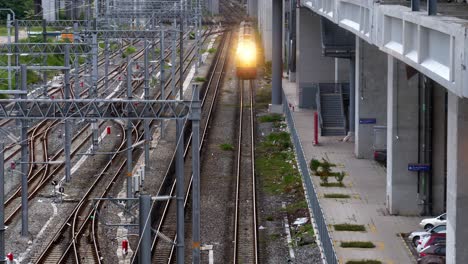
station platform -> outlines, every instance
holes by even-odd
[[[347,175],[344,179],[345,188],[337,187],[322,187],[320,178],[316,176],[311,176],[330,234],[339,261],[343,264],[350,260],[374,259],[389,264],[396,264],[417,263],[399,233],[407,233],[419,229],[420,217],[408,216],[394,216],[389,214],[385,206],[386,194],[386,168],[373,160],[357,159],[354,153],[354,142],[343,142],[341,137],[319,137],[319,145],[313,146],[314,130],[314,124],[313,120],[314,110],[308,109],[302,109],[298,108],[297,89],[297,83],[290,83],[287,79],[283,79],[283,88],[287,102],[282,102],[289,106],[295,124],[295,128],[300,140],[307,163],[313,158],[318,159],[325,158],[337,165],[336,171],[344,171]],[[335,231],[333,225],[346,223],[365,225],[367,232]],[[369,241],[375,244],[375,248],[366,249],[360,248],[344,248],[339,245],[343,241]],[[324,198],[324,194],[331,193],[349,194],[351,198],[342,199]]]

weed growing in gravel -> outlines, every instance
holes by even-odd
[[[285,132],[274,132],[265,137],[264,141],[259,144],[257,148],[256,171],[263,178],[265,190],[269,193],[274,194],[297,192],[302,193],[302,189],[301,178],[298,170],[296,164],[289,133]]]
[[[267,115],[264,115],[259,117],[259,121],[262,123],[273,122],[280,122],[284,120],[284,116],[279,114],[271,114]]]
[[[221,150],[228,151],[233,151],[234,149],[233,145],[228,143],[222,143],[224,144],[220,144],[220,146]]]
[[[338,224],[334,225],[335,230],[338,231],[351,231],[362,232],[366,231],[366,229],[364,225],[360,225],[354,224],[345,223],[343,224]]]
[[[372,242],[368,241],[346,241],[341,242],[340,246],[344,248],[375,248],[375,246]]]
[[[351,260],[346,262],[346,264],[382,264],[382,262],[378,260],[371,260],[368,259],[364,260]]]
[[[289,214],[293,214],[298,210],[303,209],[307,209],[308,207],[307,202],[304,200],[300,200],[300,201],[290,204],[289,204],[285,207],[287,208],[281,209],[287,212]]]
[[[324,197],[327,198],[332,198],[343,199],[350,198],[350,195],[337,193],[331,193],[329,194],[324,194]]]
[[[308,224],[302,225],[297,227],[297,229],[293,229],[293,235],[292,233],[293,239],[298,243],[296,244],[300,246],[315,243],[314,231],[311,224],[310,223]]]
[[[270,215],[266,217],[266,220],[269,221],[273,221],[274,219],[275,218],[271,215]]]
[[[212,54],[216,52],[218,50],[215,48],[210,48],[209,50],[208,48],[208,53]]]
[[[206,80],[206,78],[202,77],[195,77],[194,81],[197,82],[205,82]]]
[[[256,107],[262,109],[268,106],[268,105],[271,101],[271,84],[267,84],[262,87],[260,86],[258,90],[256,92]]]

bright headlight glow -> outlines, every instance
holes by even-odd
[[[237,49],[237,56],[240,62],[243,63],[248,63],[254,61],[256,58],[256,50],[255,45],[253,42],[249,41],[243,41],[245,42],[240,42]]]

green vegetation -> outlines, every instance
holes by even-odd
[[[358,231],[362,232],[366,231],[366,229],[364,225],[360,225],[354,224],[345,223],[343,224],[338,224],[334,225],[335,230],[338,231],[354,231],[358,232]]]
[[[274,219],[275,218],[271,215],[270,215],[266,217],[266,220],[269,221],[273,221]]]
[[[210,48],[209,50],[208,48],[208,53],[212,54],[216,52],[218,50],[215,48]]]
[[[285,132],[274,132],[265,137],[265,138],[257,147],[257,155],[256,162],[257,172],[263,179],[263,183],[265,190],[269,193],[274,194],[289,193],[293,191],[301,193],[303,192],[301,181],[301,177],[297,168],[291,142],[289,133]]]
[[[364,260],[351,260],[346,262],[346,264],[382,264],[382,262],[378,260],[371,260],[368,259]]]
[[[196,35],[195,36],[195,32],[190,32],[189,35],[189,39],[191,39],[191,40],[195,39]]]
[[[266,78],[271,78],[272,74],[272,62],[270,61],[266,61],[264,67],[264,73]]]
[[[293,214],[297,212],[299,210],[303,209],[307,209],[308,207],[308,205],[306,201],[305,200],[301,200],[296,202],[295,203],[289,204],[283,209],[282,210],[287,212],[289,214]]]
[[[343,199],[350,198],[350,195],[337,193],[332,193],[330,194],[324,194],[325,199],[326,198],[330,198]]]
[[[233,145],[228,143],[222,143],[224,144],[220,144],[220,148],[225,151],[233,151],[234,149]]]
[[[375,246],[372,242],[368,241],[349,241],[345,242],[341,242],[340,246],[344,248],[375,248]]]
[[[206,80],[206,78],[202,77],[195,77],[194,80],[196,82],[205,82]]]
[[[33,0],[20,0],[22,1],[14,0],[3,0],[1,1],[0,2],[0,8],[8,8],[12,9],[15,13],[16,17],[16,19],[23,19],[27,17],[31,12],[34,8],[34,4]],[[3,11],[1,12],[0,13],[0,21],[5,21],[8,13],[9,12]],[[34,19],[29,17],[28,17],[28,19]]]
[[[136,52],[136,48],[133,46],[129,46],[122,54],[122,58],[125,58],[130,55]]]
[[[300,246],[306,245],[310,244],[315,243],[314,231],[312,226],[310,223],[298,227],[295,231],[294,228],[292,234],[294,240],[298,242],[296,243]]]
[[[257,106],[258,108],[262,108],[267,107],[270,102],[271,104],[271,84],[268,84],[263,87],[260,87],[257,91],[256,96]]]
[[[268,115],[264,115],[259,117],[259,122],[263,123],[270,122],[280,122],[284,120],[284,117],[282,115],[278,114],[270,114]]]
[[[337,165],[330,162],[324,158],[321,159],[323,160],[312,159],[310,162],[309,166],[314,176],[319,176],[322,182],[321,185],[322,186],[332,187],[327,185],[329,185],[328,178],[331,177],[335,177],[337,183],[334,184],[338,186],[339,187],[344,187],[343,180],[346,175],[346,173],[342,171],[340,172],[333,172],[332,169],[333,168]]]
[[[346,187],[343,183],[337,182],[323,182],[319,184],[321,185],[319,186],[326,187]]]

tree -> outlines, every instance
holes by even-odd
[[[0,8],[8,8],[12,9],[15,13],[17,19],[20,19],[25,18],[25,12],[29,11],[33,9],[34,9],[34,1],[36,0],[19,0],[21,1],[15,0],[1,0],[0,3]],[[8,12],[2,12],[4,11],[0,12],[0,19],[2,23],[3,24],[7,16]]]

